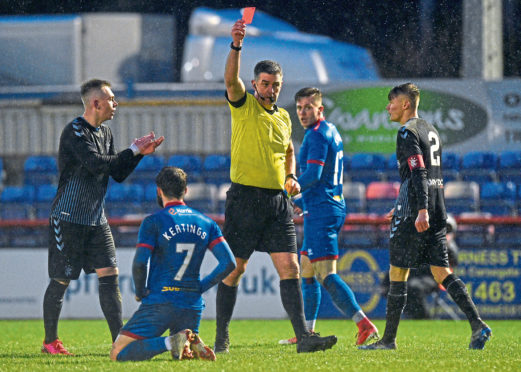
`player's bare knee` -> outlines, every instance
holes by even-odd
[[[119,271],[117,267],[106,267],[104,268],[96,269],[96,273],[98,277],[98,278],[107,276],[111,276],[118,275],[119,273]]]
[[[67,286],[68,287],[70,283],[70,280],[65,279],[61,279],[53,278],[53,280],[64,286]]]

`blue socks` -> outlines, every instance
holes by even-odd
[[[117,361],[141,361],[150,359],[159,354],[167,351],[165,343],[165,337],[157,337],[153,338],[134,341],[129,344],[122,350],[121,350],[117,356]]]
[[[361,309],[357,302],[354,294],[350,287],[344,282],[338,274],[330,274],[324,279],[323,284],[326,289],[330,295],[337,307],[347,316],[351,318],[358,312],[362,310]]]
[[[302,292],[304,301],[304,312],[307,326],[310,330],[314,329],[314,324],[318,316],[319,308],[321,300],[321,289],[320,284],[314,276],[310,278],[302,278],[301,285]]]

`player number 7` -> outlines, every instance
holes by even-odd
[[[174,280],[178,281],[181,280],[189,264],[193,254],[195,246],[195,244],[191,243],[180,243],[176,244],[176,252],[179,253],[186,251],[187,253],[182,264],[174,278]]]

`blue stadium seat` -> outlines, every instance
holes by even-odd
[[[346,175],[351,182],[361,182],[367,185],[371,182],[381,181],[386,167],[386,160],[384,156],[380,154],[362,153],[358,153],[353,155],[351,159],[350,170]]]
[[[366,187],[363,183],[359,182],[343,182],[343,193],[347,209],[347,213],[361,213],[365,212],[366,200]]]
[[[503,182],[513,182],[516,184],[521,184],[521,151],[505,151],[500,154],[499,159],[498,175],[500,180]]]
[[[48,184],[46,185],[42,185],[37,188],[34,206],[35,212],[35,217],[39,219],[49,218],[50,211],[52,203],[57,191],[57,186],[52,184]]]
[[[24,185],[30,185],[37,186],[45,184],[52,184],[57,183],[58,177],[58,168],[56,159],[52,156],[29,156],[24,163]]]
[[[35,193],[35,188],[31,185],[25,185],[23,186],[6,186],[2,191],[0,198],[1,205],[0,212],[0,217],[3,219],[29,219],[34,217],[32,205],[34,201]]]
[[[231,160],[229,155],[210,154],[206,156],[203,163],[203,178],[204,182],[211,184],[218,185],[230,182],[230,166]]]
[[[444,185],[445,203],[447,211],[451,214],[458,215],[465,212],[477,212],[479,204],[479,187],[476,182],[452,181],[453,182],[448,182]]]
[[[362,248],[360,249],[373,248],[378,248],[378,237],[379,235],[376,226],[360,225],[344,225],[342,229],[339,234],[339,240],[340,248],[345,249]]]
[[[165,159],[161,156],[152,154],[144,157],[139,163],[135,169],[131,174],[126,180],[126,182],[143,185],[154,182],[157,174],[165,165]]]
[[[510,182],[507,183],[495,182],[493,183],[486,183],[481,186],[480,191],[480,211],[492,214],[493,215],[505,216],[512,215],[515,209],[516,197],[516,187],[514,183]]]
[[[396,182],[372,182],[367,185],[366,192],[366,209],[367,213],[381,215],[387,214],[394,206],[397,197],[398,197],[400,185]]]
[[[385,180],[388,182],[401,182],[398,165],[396,153],[393,153],[388,156],[386,163],[386,168],[384,173],[385,175]]]
[[[155,183],[151,183],[144,185],[144,197],[141,203],[141,209],[143,214],[152,214],[160,210],[160,207],[157,201],[157,187]]]
[[[493,243],[495,248],[513,248],[518,249],[521,241],[521,225],[503,225],[499,224],[494,227],[494,239]]]
[[[498,166],[497,155],[491,152],[481,151],[474,151],[464,154],[462,160],[460,173],[462,180],[468,182],[472,181],[481,184],[488,182],[492,182],[496,180],[496,173]]]
[[[144,195],[143,186],[139,184],[130,184],[116,183],[109,186],[105,201],[105,206],[108,217],[120,217],[131,214],[141,214],[142,212],[141,202],[143,201]]]
[[[450,152],[442,152],[442,168],[444,183],[459,180],[460,163],[461,161],[460,157],[458,154]]]
[[[182,169],[186,172],[188,176],[189,182],[200,182],[202,173],[202,161],[200,156],[192,154],[177,154],[172,156],[168,159],[167,166],[174,166]]]
[[[351,167],[351,157],[348,155],[344,153],[343,158],[343,164],[344,174],[345,176],[350,169]]]

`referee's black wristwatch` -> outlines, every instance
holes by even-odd
[[[287,175],[286,176],[285,180],[288,180],[286,179],[291,178],[297,182],[298,182],[298,178],[292,173],[291,173]]]
[[[238,47],[233,44],[233,40],[230,45],[230,48],[236,51],[240,51],[242,48],[242,46],[238,46]]]

